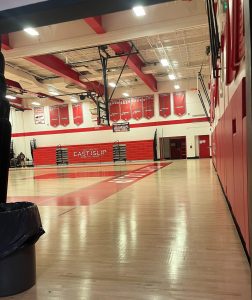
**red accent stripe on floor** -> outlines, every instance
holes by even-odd
[[[153,163],[132,171],[127,172],[127,174],[108,179],[104,181],[92,185],[80,190],[67,194],[63,196],[53,197],[8,197],[8,202],[21,201],[29,201],[34,202],[42,206],[86,206],[93,205],[102,201],[116,193],[128,187],[138,181],[152,174],[169,165],[171,163]]]
[[[81,172],[67,173],[61,172],[63,173],[51,173],[39,175],[32,177],[36,180],[52,179],[67,178],[75,178],[94,177],[107,177],[120,176],[124,175],[128,173],[128,171],[104,171],[100,170],[102,171],[97,171],[91,172],[93,171],[87,172]]]

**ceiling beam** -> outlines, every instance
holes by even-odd
[[[21,58],[29,56],[34,56],[48,53],[63,52],[72,49],[79,49],[87,47],[97,46],[105,44],[109,44],[132,40],[149,36],[153,36],[163,34],[167,34],[179,30],[184,30],[192,28],[196,30],[207,24],[207,19],[205,14],[194,16],[185,16],[175,19],[152,23],[144,24],[137,26],[129,26],[125,28],[121,28],[113,31],[98,35],[93,34],[85,35],[78,37],[42,42],[35,44],[24,46],[7,51],[4,53],[6,60]]]
[[[59,98],[42,93],[31,92],[25,89],[23,89],[21,85],[18,82],[5,78],[7,87],[17,89],[21,92],[24,91],[30,93],[35,96],[39,98],[48,98],[48,99],[58,103],[64,103],[64,100],[63,100]]]
[[[96,81],[94,82],[82,82],[79,77],[79,74],[67,65],[60,59],[55,56],[50,54],[46,54],[46,55],[35,56],[31,57],[26,57],[26,60],[35,64],[61,77],[66,79],[87,91],[93,91],[100,95],[103,95],[103,85]]]
[[[9,35],[7,34],[3,34],[1,37],[1,45],[2,49],[7,50],[11,50],[12,48],[10,47],[9,40]]]
[[[95,91],[98,95],[103,95],[103,89],[104,91],[103,85],[98,82],[85,82],[85,83],[80,80],[79,75],[77,72],[72,69],[61,60],[55,56],[50,54],[45,54],[47,55],[42,55],[30,57],[26,57],[25,59],[30,62],[51,72],[59,76],[64,78],[80,87],[87,91]],[[10,51],[12,48],[9,43],[9,39],[7,34],[3,34],[1,38],[2,38],[2,48],[6,50]]]
[[[144,74],[141,69],[144,65],[144,63],[141,59],[137,54],[133,54],[128,57],[126,56],[122,56],[121,59],[125,62],[127,62],[127,64],[136,74],[153,92],[157,92],[157,82],[155,78],[152,74]],[[115,53],[116,54],[120,54],[129,53],[132,51],[131,46],[128,42],[122,42],[110,45],[110,47]],[[84,19],[87,24],[98,34],[104,33],[106,32],[104,28],[102,26],[102,18],[101,18],[97,21],[97,17],[93,18],[88,18],[88,22]],[[97,22],[99,23],[99,26],[97,26]]]
[[[102,16],[97,16],[93,17],[85,18],[84,21],[98,34],[104,34],[106,32],[104,28],[103,27],[102,20]]]
[[[19,98],[18,98],[14,100],[10,100],[9,102],[11,107],[12,107],[20,111],[32,110],[31,108],[27,108],[23,106],[23,99]]]

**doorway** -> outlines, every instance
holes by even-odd
[[[186,137],[163,137],[165,138],[160,138],[160,156],[161,160],[164,159],[186,159],[187,155],[186,150]]]
[[[171,138],[170,140],[171,158],[172,159],[186,159],[186,137],[179,137],[177,138]]]

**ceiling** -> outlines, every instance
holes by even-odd
[[[22,103],[23,107],[31,107],[33,100],[43,105],[54,105],[60,99],[67,103],[74,97],[85,91],[85,84],[92,87],[94,83],[99,89],[103,85],[101,64],[97,45],[105,44],[109,45],[107,52],[111,57],[115,55],[115,47],[121,43],[135,46],[133,51],[138,53],[136,57],[128,60],[116,90],[115,97],[120,97],[123,91],[131,91],[141,86],[153,93],[153,87],[156,83],[158,92],[161,85],[167,84],[173,90],[176,83],[183,89],[185,83],[189,80],[195,79],[195,87],[197,74],[202,66],[202,73],[206,78],[210,75],[209,66],[209,59],[204,52],[209,44],[208,26],[205,10],[204,1],[200,0],[185,1],[180,0],[146,7],[146,16],[139,18],[135,17],[131,10],[106,15],[102,16],[102,24],[103,34],[97,34],[94,29],[83,20],[78,20],[60,24],[36,28],[41,35],[32,38],[22,31],[9,34],[9,48],[3,52],[6,58],[6,78],[18,82],[24,91],[20,92],[17,88],[9,87],[9,93],[15,94],[18,98],[23,99]],[[124,64],[125,57],[109,58],[107,69],[108,82],[116,82]],[[60,70],[55,70],[55,66],[38,63],[34,63],[34,55],[56,59]],[[70,73],[61,74],[61,63]],[[167,58],[168,66],[164,67],[159,61]],[[177,78],[172,81],[168,78],[168,74],[174,74]],[[58,92],[57,99],[52,98],[51,92]],[[41,93],[50,97],[41,97]]]

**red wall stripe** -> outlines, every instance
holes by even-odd
[[[57,130],[39,131],[19,133],[14,133],[13,132],[12,137],[37,136],[42,135],[63,134],[71,133],[86,132],[101,131],[108,130],[112,130],[112,127],[92,127],[88,128],[81,128],[67,129]],[[164,126],[169,125],[174,125],[192,123],[204,122],[208,122],[208,119],[204,117],[205,118],[196,118],[177,120],[164,121],[150,122],[135,124],[130,124],[130,128],[136,128]]]

